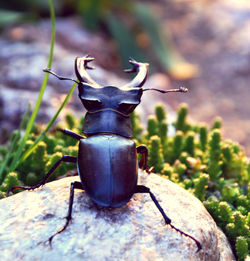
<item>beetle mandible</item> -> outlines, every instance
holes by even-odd
[[[60,131],[73,138],[79,140],[79,149],[77,157],[69,156],[65,155],[55,163],[38,185],[31,187],[16,186],[11,189],[12,193],[15,189],[33,190],[45,184],[50,175],[52,175],[61,162],[70,162],[77,165],[77,171],[80,177],[81,183],[76,181],[71,183],[68,213],[64,227],[59,230],[49,238],[49,243],[51,244],[53,237],[65,230],[72,218],[72,211],[74,195],[74,190],[79,189],[84,190],[91,199],[100,206],[109,207],[120,207],[128,202],[134,193],[148,193],[165,220],[165,223],[178,232],[194,241],[198,248],[197,253],[201,248],[200,242],[190,235],[173,226],[170,219],[165,213],[154,195],[147,186],[137,185],[138,173],[138,167],[149,172],[147,167],[148,151],[145,145],[137,147],[132,139],[132,132],[130,115],[140,103],[143,92],[150,90],[158,91],[162,93],[175,92],[187,92],[186,88],[180,87],[179,89],[163,90],[152,88],[141,88],[146,80],[148,72],[148,64],[138,62],[132,59],[128,60],[132,68],[124,71],[130,73],[137,73],[136,77],[129,83],[121,87],[109,86],[101,86],[94,81],[88,74],[86,69],[95,69],[87,64],[95,59],[89,55],[82,57],[76,57],[75,62],[75,72],[78,80],[60,76],[48,69],[43,70],[49,73],[61,80],[72,80],[78,84],[79,98],[87,111],[85,118],[83,129],[84,137],[66,129]],[[137,160],[137,153],[142,155],[138,164]]]

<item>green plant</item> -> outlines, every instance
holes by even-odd
[[[4,29],[7,25],[8,26],[13,23],[21,22],[30,20],[35,18],[33,16],[26,13],[19,12],[12,10],[6,10],[0,9],[0,30]]]
[[[249,253],[248,246],[249,248],[249,245],[247,241],[244,237],[240,236],[238,238],[237,236],[236,244],[236,248],[237,254],[239,257],[239,261],[241,261],[245,260],[245,259]]]
[[[157,58],[159,64],[165,69],[166,69],[171,76],[177,79],[186,79],[192,77],[197,74],[197,67],[189,63],[187,63],[175,49],[168,35],[164,35],[161,26],[160,20],[153,13],[150,7],[147,3],[142,3],[138,1],[126,1],[126,4],[118,4],[113,1],[106,0],[104,1],[96,1],[102,3],[99,7],[99,9],[95,9],[94,16],[99,18],[107,27],[111,35],[116,41],[118,43],[123,63],[127,65],[127,57],[130,56],[138,60],[148,60],[150,57],[144,53],[148,53]],[[93,4],[87,6],[85,3],[85,7],[90,8]],[[132,23],[127,23],[128,17]],[[96,24],[98,24],[98,19],[95,19]],[[93,11],[93,9],[89,10],[88,12]],[[94,2],[89,0],[86,2]],[[103,2],[107,2],[106,6]],[[103,13],[102,17],[99,13]]]
[[[206,190],[208,186],[209,176],[208,174],[202,173],[199,177],[193,180],[194,186],[194,195],[200,199],[202,201],[204,201],[206,194]]]
[[[163,105],[157,105],[155,116],[150,116],[148,122],[147,131],[143,132],[142,127],[139,120],[139,116],[134,113],[131,117],[135,140],[138,145],[143,143],[149,148],[149,168],[153,166],[156,172],[185,188],[201,200],[208,211],[227,236],[235,253],[241,261],[244,259],[249,250],[249,235],[250,216],[249,211],[250,191],[248,190],[249,180],[249,160],[239,145],[231,141],[223,140],[221,136],[221,131],[218,127],[210,129],[203,124],[201,125],[189,124],[187,117],[187,106],[183,105],[178,111],[177,121],[173,123],[176,128],[175,135],[171,137],[167,135],[168,125],[166,121],[167,115]],[[0,187],[0,196],[5,198],[7,189],[13,184],[21,183],[27,185],[37,184],[42,178],[46,172],[55,161],[64,154],[76,156],[78,150],[77,141],[69,137],[65,137],[61,132],[52,132],[44,134],[44,139],[22,163],[17,168],[15,173],[8,174]],[[83,120],[79,120],[68,114],[64,123],[60,123],[56,128],[62,128],[66,127],[71,129],[78,133],[81,131]],[[41,127],[37,125],[30,134],[25,144],[23,152],[31,147],[39,136]],[[72,164],[62,164],[51,180],[71,172],[75,166]],[[13,132],[13,139],[21,139],[17,132]],[[0,150],[0,155],[6,155],[6,149],[2,147]],[[167,125],[163,128],[161,127],[163,123]],[[12,177],[11,185],[9,175]]]
[[[207,209],[213,217],[217,224],[221,227],[228,237],[233,249],[239,260],[243,260],[246,255],[249,251],[249,229],[250,217],[249,212],[250,206],[249,202],[250,198],[250,193],[248,189],[250,172],[249,161],[244,152],[238,144],[231,141],[222,139],[221,130],[222,122],[220,118],[216,118],[210,129],[205,124],[190,124],[188,121],[188,106],[184,104],[178,109],[177,119],[173,124],[176,130],[175,134],[172,138],[167,135],[168,125],[166,121],[167,115],[164,111],[164,107],[160,105],[156,106],[155,115],[149,116],[148,121],[147,132],[141,134],[138,138],[142,142],[149,148],[149,167],[154,166],[155,170],[172,181],[187,189],[202,201]],[[162,124],[167,124],[162,128]]]
[[[155,64],[159,65],[173,77],[177,79],[186,79],[195,76],[198,70],[196,66],[187,62],[176,50],[170,36],[165,33],[161,25],[161,21],[152,11],[152,4],[139,1],[134,1],[130,0],[126,1],[118,0],[114,1],[110,0],[104,0],[64,1],[54,0],[56,8],[57,14],[62,16],[78,14],[84,22],[85,27],[92,31],[101,30],[104,32],[116,42],[123,64],[127,66],[128,57],[132,57],[140,61],[155,60]],[[0,9],[0,29],[8,24],[22,21],[35,20],[48,15],[48,8],[45,1],[39,0],[12,0],[3,2]]]
[[[8,172],[8,166],[4,171],[6,174],[4,179],[0,186],[0,197],[2,198],[7,196],[7,192],[11,187],[22,184],[27,186],[31,186],[39,183],[46,173],[57,160],[66,154],[68,155],[77,156],[78,150],[78,145],[77,141],[58,132],[46,133],[42,132],[43,136],[43,141],[41,141],[34,146],[41,134],[38,134],[41,132],[42,126],[36,125],[32,132],[30,133],[23,149],[24,154],[32,148],[32,152],[18,165],[15,172]],[[80,133],[82,126],[82,119],[80,120],[73,117],[72,114],[67,114],[66,119],[64,123],[59,123],[56,128],[70,128],[76,132]],[[63,164],[58,167],[54,174],[49,180],[50,181],[55,179],[60,176],[64,175],[75,168],[75,164]],[[3,155],[6,153],[2,146],[0,151],[0,164],[3,159]],[[10,155],[10,159],[14,157],[14,150]],[[21,137],[19,136],[17,140],[18,145]]]
[[[32,145],[24,152],[24,148],[30,134],[35,127],[34,124],[42,101],[43,95],[47,86],[49,74],[46,73],[43,80],[37,100],[33,111],[30,117],[28,117],[30,110],[30,104],[28,107],[21,123],[18,131],[14,132],[9,146],[9,152],[3,155],[4,159],[1,166],[0,171],[0,184],[5,181],[6,174],[14,171],[21,163],[25,159],[29,156],[52,126],[60,112],[66,104],[72,94],[76,84],[73,85],[70,91],[66,97],[56,113],[47,125],[44,131],[40,134]],[[55,18],[54,9],[53,5],[52,0],[48,0],[50,10],[51,20],[51,39],[50,50],[47,67],[50,68],[52,64],[54,46],[55,38]],[[24,134],[25,135],[21,136],[21,130],[24,130]]]

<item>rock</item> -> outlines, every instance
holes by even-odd
[[[164,178],[154,174],[148,175],[141,173],[140,183],[149,186],[172,221],[173,225],[198,239],[201,243],[203,248],[200,252],[196,253],[197,247],[193,241],[165,225],[161,215],[147,194],[135,194],[127,205],[113,209],[99,207],[91,201],[85,193],[79,190],[75,190],[75,197],[73,209],[73,220],[66,230],[53,238],[52,249],[46,241],[49,237],[64,225],[67,211],[70,183],[75,180],[79,180],[78,176],[66,178],[46,184],[44,188],[31,192],[23,192],[0,201],[0,260],[51,260],[55,261],[72,260],[169,260],[210,260],[235,260],[225,236],[218,228],[199,200],[177,185]]]

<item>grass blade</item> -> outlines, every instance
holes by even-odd
[[[49,75],[45,74],[40,90],[36,104],[30,119],[27,125],[24,136],[21,141],[14,158],[12,162],[9,171],[14,171],[15,167],[16,168],[22,153],[22,151],[25,145],[25,143],[29,135],[35,120],[41,104],[43,95],[47,85]],[[51,68],[52,63],[54,46],[55,38],[55,15],[52,0],[48,0],[49,5],[50,9],[51,21],[51,40],[49,58],[47,66],[49,68]]]
[[[111,34],[114,39],[115,39],[119,46],[119,49],[124,66],[128,66],[128,57],[131,57],[139,61],[143,61],[146,62],[146,58],[145,60],[146,55],[144,55],[138,46],[136,42],[136,38],[133,32],[127,28],[125,24],[124,24],[118,19],[116,15],[109,13],[106,18],[106,21]]]
[[[65,98],[63,102],[60,107],[56,113],[47,125],[47,126],[45,129],[39,136],[35,141],[31,147],[24,153],[18,162],[18,164],[19,164],[29,156],[34,150],[37,146],[39,142],[43,139],[45,135],[50,129],[61,111],[65,106],[70,98],[76,86],[76,82],[71,88],[71,89]]]
[[[161,29],[161,23],[159,19],[154,15],[149,7],[144,4],[140,3],[135,3],[132,10],[138,21],[149,36],[150,38],[152,48],[157,58],[166,69],[172,77],[176,79],[183,80],[194,77],[198,72],[198,67],[185,61],[181,56],[175,49],[168,37],[164,36]]]

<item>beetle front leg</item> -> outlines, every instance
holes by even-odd
[[[66,222],[64,226],[54,234],[48,239],[50,246],[51,246],[52,241],[54,237],[58,234],[59,234],[65,230],[69,224],[72,218],[72,210],[74,198],[74,189],[80,189],[84,190],[83,186],[82,186],[81,182],[78,182],[76,181],[71,183],[70,193],[69,204],[68,213],[66,217]]]
[[[84,137],[78,134],[67,129],[57,129],[57,130],[62,132],[64,134],[78,140],[84,139]]]
[[[166,224],[168,225],[173,229],[180,233],[180,234],[190,238],[191,239],[196,243],[198,249],[197,250],[198,253],[200,251],[202,247],[200,242],[196,239],[190,235],[184,232],[177,228],[173,225],[171,223],[171,219],[167,216],[154,195],[150,190],[149,188],[143,185],[137,185],[135,191],[135,193],[149,193],[151,198],[162,215],[164,219]]]
[[[141,145],[136,148],[137,152],[137,153],[141,154],[141,158],[139,162],[139,168],[142,168],[140,169],[147,171],[145,172],[150,173],[152,170],[152,168],[148,169],[148,150],[146,146],[145,145]]]
[[[47,180],[53,173],[60,164],[62,162],[76,163],[77,162],[77,158],[76,157],[64,155],[64,156],[55,163],[48,172],[45,176],[41,182],[36,185],[31,187],[17,186],[12,187],[8,192],[8,195],[11,192],[15,191],[17,189],[29,190],[33,190],[42,186],[46,183]]]

